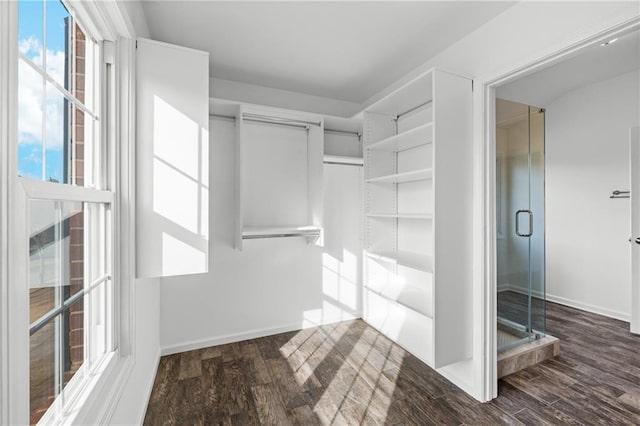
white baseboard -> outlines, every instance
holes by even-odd
[[[546,300],[578,309],[589,312],[630,323],[630,315],[626,313],[597,306],[575,300],[553,295],[547,293]]]
[[[510,284],[506,283],[508,284],[503,284],[499,286],[497,291],[500,292],[506,291],[510,291],[521,294],[526,295],[528,294],[528,291],[520,286]],[[538,298],[544,298],[545,296],[542,292],[538,291],[532,291],[532,296]]]
[[[343,313],[343,316],[324,320],[321,324],[315,324],[305,320],[286,324],[278,326],[261,328],[248,331],[217,336],[165,346],[161,348],[161,355],[164,356],[193,350],[252,339],[288,332],[344,321],[356,319],[362,317],[361,313],[357,312],[351,313]]]
[[[572,299],[554,295],[548,293],[544,294],[538,291],[533,291],[532,296],[539,298],[544,298],[545,300],[574,308],[626,322],[630,322],[630,315],[626,313],[590,304]],[[518,286],[507,284],[503,284],[498,287],[498,292],[511,291],[522,294],[527,294],[527,291]]]

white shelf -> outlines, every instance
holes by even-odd
[[[434,365],[434,319],[420,313],[397,302],[391,300],[365,287],[364,291],[365,297],[364,315],[368,324],[385,334],[398,344],[416,356],[428,365]]]
[[[407,283],[403,284],[399,284],[387,285],[380,288],[365,286],[366,289],[386,299],[399,304],[429,318],[433,318],[432,299],[432,292],[430,287]]]
[[[432,273],[433,271],[433,262],[432,257],[427,255],[413,252],[401,251],[395,252],[367,252],[366,255],[371,258],[385,262],[393,263],[402,266],[418,270],[423,272]]]
[[[249,239],[271,238],[284,237],[293,237],[297,236],[306,237],[311,237],[315,238],[320,237],[321,227],[315,226],[251,226],[249,227],[244,227],[242,233],[242,239]]]
[[[388,175],[367,179],[366,183],[403,183],[422,180],[427,180],[432,179],[433,169],[429,168],[425,169],[422,169],[406,172],[395,174]]]
[[[432,85],[433,71],[428,71],[412,80],[388,95],[368,107],[365,111],[381,114],[395,115],[400,114],[425,102],[432,99],[433,95]]]
[[[374,143],[364,148],[370,150],[375,150],[395,152],[399,152],[427,144],[432,143],[433,139],[433,123],[431,122],[416,127],[404,132],[387,138]]]
[[[432,219],[433,215],[429,213],[368,213],[366,217],[377,218],[390,218],[411,219]]]

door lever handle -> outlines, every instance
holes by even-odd
[[[630,239],[629,237],[629,242],[635,242],[635,243],[640,245],[640,237],[635,238],[635,241],[632,236]]]

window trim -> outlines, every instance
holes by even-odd
[[[113,204],[115,197],[114,192],[70,185],[37,180],[25,177],[18,177],[18,181],[22,186],[26,196],[30,199],[49,200],[53,199],[61,201],[102,203]]]
[[[69,2],[64,0],[68,9],[91,35],[99,35],[103,41],[103,58],[112,64],[112,90],[114,103],[106,114],[111,114],[110,123],[99,128],[101,132],[109,131],[109,156],[112,160],[108,175],[114,195],[112,200],[113,246],[119,248],[112,258],[114,287],[114,337],[117,350],[107,361],[99,376],[94,376],[74,405],[73,413],[61,420],[65,422],[106,423],[113,414],[135,365],[135,317],[132,309],[135,299],[134,273],[135,269],[135,191],[135,146],[135,98],[135,31],[124,5],[117,2]],[[0,61],[5,64],[0,71],[0,186],[0,342],[0,424],[21,424],[29,422],[29,385],[28,340],[29,312],[28,298],[25,293],[26,284],[9,286],[19,278],[18,271],[27,269],[25,260],[21,265],[15,252],[28,252],[28,246],[18,228],[26,223],[22,213],[26,209],[24,191],[17,174],[17,139],[18,6],[16,2],[0,2]]]

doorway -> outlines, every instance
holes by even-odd
[[[629,191],[629,127],[638,126],[640,99],[640,22],[635,20],[535,63],[486,83],[487,117],[487,181],[489,200],[487,268],[489,272],[488,298],[495,297],[487,307],[493,316],[487,326],[492,328],[488,355],[489,367],[497,370],[498,348],[502,347],[498,327],[507,324],[522,331],[520,339],[512,339],[513,346],[536,338],[535,301],[540,298],[546,311],[563,306],[604,316],[604,320],[630,322],[640,302],[630,303],[633,288],[636,299],[640,291],[640,282],[630,278],[629,219],[628,200],[611,196]],[[528,107],[534,105],[543,108],[544,136],[541,173],[542,203],[541,224],[536,219],[535,196],[536,186],[535,167],[526,168],[523,193],[531,198],[528,206],[512,210],[507,176],[511,154],[499,142],[509,124],[496,115],[503,99]],[[533,223],[533,232],[517,264],[500,253],[510,247],[509,233],[529,234],[528,223]],[[528,286],[521,307],[520,321],[513,321],[516,312],[506,309],[503,297],[524,281]],[[566,318],[550,316],[539,328],[540,335],[557,332],[557,326]],[[536,230],[541,230],[543,239],[541,250],[533,250]],[[517,210],[531,210],[532,214],[521,212],[516,224]],[[491,392],[496,396],[497,388],[494,382]],[[510,184],[517,186],[521,181],[515,180]],[[536,295],[536,282],[541,285]],[[534,167],[534,155],[530,157]]]

